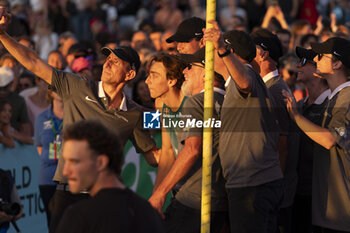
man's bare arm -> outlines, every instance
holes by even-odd
[[[170,138],[167,132],[166,133],[166,129],[162,129],[162,145],[161,152],[159,160],[157,175],[153,191],[155,191],[166,176],[171,168],[175,160],[175,157]]]
[[[230,54],[222,58],[232,78],[241,91],[245,93],[250,93],[252,86],[252,81],[243,63],[236,57],[232,54]],[[216,21],[209,21],[209,23],[213,24],[213,28],[205,29],[204,36],[204,42],[209,41],[213,42],[215,49],[222,55],[226,50],[224,41],[222,35],[221,31]]]
[[[292,119],[294,119],[300,129],[309,137],[314,141],[327,149],[329,149],[335,145],[336,141],[334,137],[330,131],[326,128],[324,128],[315,124],[303,116],[299,113],[296,107],[296,102],[294,98],[291,93],[287,92],[286,90],[282,90],[282,92],[285,98],[287,106],[288,111]]]
[[[162,210],[165,201],[165,197],[168,192],[184,177],[195,163],[201,153],[202,149],[202,138],[198,137],[190,137],[185,140],[185,144],[183,148],[176,159],[172,167],[157,189],[153,194],[149,200],[150,204],[155,208],[162,217],[164,217]]]
[[[158,165],[160,155],[161,151],[161,150],[156,147],[158,146],[154,146],[152,149],[144,153],[143,154],[144,157],[146,161],[149,165],[153,167],[157,167]]]
[[[39,58],[37,54],[32,50],[22,45],[15,40],[6,33],[7,27],[10,21],[11,17],[6,11],[1,18],[0,25],[0,40],[3,45],[14,58],[26,68],[45,81],[49,84],[51,84],[51,79],[53,68],[45,62]],[[0,9],[4,7],[0,7]]]

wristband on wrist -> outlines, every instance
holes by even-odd
[[[231,49],[228,45],[226,46],[225,47],[225,52],[221,54],[220,55],[219,50],[217,53],[220,58],[222,58],[227,56],[231,53]]]

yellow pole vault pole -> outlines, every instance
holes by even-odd
[[[201,210],[201,233],[210,233],[210,223],[211,201],[211,171],[212,149],[212,130],[209,125],[209,128],[204,128],[203,133],[203,151],[202,174],[202,187]],[[213,112],[213,100],[214,66],[214,46],[212,42],[206,41],[205,62],[205,81],[204,104],[204,121],[212,118]],[[216,16],[216,0],[207,0],[206,24],[206,28],[210,28],[213,26],[207,22],[210,20],[215,20]]]

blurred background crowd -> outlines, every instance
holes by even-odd
[[[202,0],[51,0],[0,0],[0,5],[7,5],[13,17],[7,33],[16,38],[20,43],[33,49],[52,66],[58,69],[76,73],[87,79],[94,80],[99,80],[101,74],[104,57],[100,52],[101,48],[107,46],[113,48],[120,45],[130,45],[139,53],[143,67],[137,78],[130,82],[124,90],[127,95],[146,108],[153,108],[154,104],[145,85],[147,59],[156,51],[164,51],[177,54],[176,43],[166,43],[165,40],[174,33],[177,27],[184,19],[195,16],[205,19],[206,1]],[[307,94],[303,87],[296,82],[296,76],[295,67],[297,63],[297,57],[292,52],[297,45],[308,49],[312,41],[324,41],[333,36],[348,38],[349,34],[350,18],[349,0],[217,0],[217,19],[223,31],[235,29],[251,32],[258,27],[267,28],[277,34],[282,43],[285,55],[281,58],[279,67],[280,73],[298,100],[302,98]],[[22,103],[12,107],[11,127],[21,133],[33,135],[35,117],[50,106],[47,100],[47,88],[45,83],[26,70],[1,47],[0,56],[1,75],[7,78],[1,81],[0,99],[6,99],[11,103]],[[34,143],[21,135],[17,135],[17,140],[27,143]],[[6,111],[1,106],[1,112]],[[18,98],[17,94],[24,98]]]
[[[105,57],[100,51],[105,46],[112,48],[123,45],[129,45],[139,53],[142,65],[137,77],[128,83],[124,90],[125,94],[147,109],[154,109],[154,102],[145,83],[147,62],[153,53],[162,51],[173,54],[178,53],[175,43],[167,43],[166,39],[175,33],[178,26],[184,19],[194,16],[205,19],[206,7],[206,0],[10,0],[0,0],[0,5],[7,6],[12,15],[12,20],[7,33],[14,37],[23,45],[35,50],[41,58],[57,69],[75,73],[86,79],[99,81]],[[296,46],[310,48],[310,42],[322,42],[333,36],[349,39],[350,9],[348,0],[217,0],[217,19],[223,31],[242,30],[249,33],[260,27],[267,28],[277,35],[282,43],[284,55],[279,62],[279,72],[298,100],[307,96],[306,90],[297,80],[296,66],[299,60],[294,52]],[[59,141],[60,127],[63,115],[62,109],[63,105],[60,97],[47,87],[46,83],[20,65],[0,44],[0,143],[10,148],[15,146],[13,139],[22,143],[36,145],[40,154],[45,153],[50,154],[50,143]],[[56,159],[52,160],[49,171],[39,183],[42,187],[41,194],[50,197],[54,189],[51,178],[57,163]],[[41,133],[49,120],[55,129],[48,137]],[[46,117],[37,117],[45,111]],[[44,200],[46,207],[49,200]]]

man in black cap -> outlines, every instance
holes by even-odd
[[[295,179],[291,179],[289,178],[295,175],[291,174],[293,170],[286,166],[292,166],[292,162],[287,164],[288,156],[288,136],[290,129],[290,122],[291,120],[286,109],[283,95],[282,94],[282,90],[290,91],[287,85],[278,72],[277,66],[279,58],[283,55],[282,45],[277,36],[266,29],[260,29],[250,34],[255,43],[257,52],[255,60],[258,65],[256,68],[274,99],[276,103],[275,113],[281,130],[278,143],[278,149],[282,172],[284,173],[284,178],[285,188],[287,187],[294,186],[294,191],[296,184]],[[288,226],[291,219],[291,207],[294,193],[290,192],[285,192],[284,198],[281,208],[288,208],[287,211],[281,211],[279,215],[279,225],[283,227],[288,232],[286,229],[290,227],[284,225],[285,222]]]
[[[63,130],[70,124],[81,120],[90,119],[98,119],[107,127],[113,130],[120,138],[123,147],[127,140],[131,140],[139,153],[143,153],[148,163],[155,166],[157,162],[155,157],[157,152],[155,143],[148,133],[142,127],[142,119],[141,109],[131,100],[126,97],[123,92],[123,88],[128,80],[133,79],[140,66],[140,62],[138,54],[131,47],[120,47],[113,50],[104,47],[102,51],[107,57],[103,67],[103,72],[101,78],[102,82],[95,82],[87,81],[73,74],[56,70],[40,59],[35,52],[25,47],[18,43],[5,32],[11,16],[5,10],[2,16],[0,26],[0,40],[6,49],[24,66],[52,86],[63,99],[65,104],[64,111],[64,119]],[[56,192],[50,204],[51,212],[51,216],[50,233],[54,231],[64,211],[70,204],[87,196],[86,194],[74,195],[70,194],[66,178],[62,175],[62,171],[64,164],[64,159],[60,157],[58,166],[53,180],[58,183]]]
[[[205,21],[202,19],[196,17],[192,17],[185,20],[179,25],[175,34],[169,37],[166,41],[168,43],[176,42],[179,53],[186,54],[193,54],[201,48],[204,47],[203,39],[203,30],[205,27]]]
[[[221,112],[221,123],[219,147],[219,154],[226,184],[225,184],[228,195],[230,223],[231,232],[274,232],[276,227],[277,215],[282,195],[282,175],[277,151],[278,127],[273,111],[270,107],[274,104],[264,83],[259,75],[249,63],[253,61],[256,51],[254,42],[246,33],[238,31],[231,31],[223,38],[216,22],[212,21],[215,27],[205,30],[204,41],[212,41],[219,55],[225,64],[231,76],[227,79],[226,92]],[[225,41],[230,46],[225,46]]]
[[[169,37],[165,42],[170,43],[176,42],[177,46],[177,50],[182,54],[193,54],[206,45],[203,41],[203,29],[205,28],[206,24],[204,20],[196,17],[192,17],[183,21],[179,26],[175,34]],[[215,53],[214,65],[217,72],[225,78],[225,80],[230,76],[222,60]]]
[[[296,140],[289,144],[297,155],[292,164],[295,165],[294,171],[297,172],[297,186],[292,190],[286,190],[295,193],[292,218],[291,231],[294,232],[301,232],[310,233],[312,228],[311,217],[312,174],[314,157],[316,160],[318,155],[314,153],[315,142],[311,140],[308,136],[299,130],[294,130],[295,124],[292,124],[292,132],[297,134]],[[303,84],[308,92],[308,96],[297,103],[297,107],[301,112],[303,116],[315,124],[321,125],[324,112],[330,92],[326,80],[318,78],[315,74],[316,70],[316,64],[313,60],[317,54],[310,49],[306,49],[301,47],[296,47],[296,54],[300,59],[297,65],[297,81]],[[291,163],[291,161],[287,161],[287,163]]]
[[[185,80],[181,88],[184,94],[188,96],[185,100],[181,112],[182,118],[178,118],[177,121],[184,121],[185,125],[176,129],[178,132],[177,136],[178,144],[182,146],[178,153],[177,158],[166,176],[162,181],[154,192],[149,200],[152,205],[162,214],[162,209],[166,195],[171,190],[176,186],[180,186],[166,211],[165,218],[165,224],[167,232],[200,232],[202,169],[202,143],[203,127],[195,128],[195,124],[191,126],[188,122],[194,122],[203,121],[204,101],[204,83],[205,71],[204,67],[205,53],[205,47],[193,54],[182,54],[181,57],[189,65],[184,70]],[[211,193],[211,232],[221,232],[227,222],[227,198],[218,154],[219,132],[219,127],[218,123],[221,107],[224,97],[224,90],[214,86],[214,105],[215,107],[213,115],[214,120],[213,135],[212,180]],[[220,75],[216,73],[215,86],[223,86],[224,81]]]
[[[317,143],[314,152],[315,155],[313,167],[312,198],[312,222],[316,227],[313,232],[350,232],[350,207],[350,197],[349,193],[350,181],[349,177],[350,171],[350,163],[349,156],[350,150],[349,131],[350,117],[349,119],[350,93],[350,82],[348,78],[350,74],[350,41],[342,38],[334,37],[322,43],[311,43],[312,50],[318,54],[314,60],[317,64],[316,76],[326,80],[331,91],[331,93],[328,98],[328,103],[322,121],[322,126],[313,123],[299,113],[295,106],[295,101],[292,95],[287,92],[283,92],[286,97],[287,107],[292,117],[303,132],[314,141]]]

